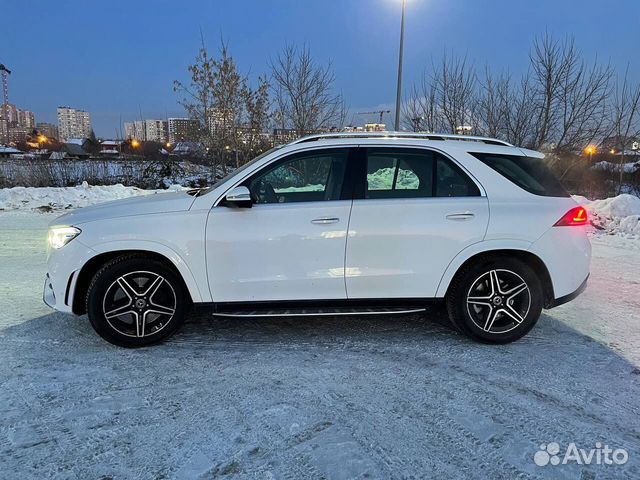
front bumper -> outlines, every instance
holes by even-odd
[[[58,311],[68,313],[72,313],[73,298],[78,277],[78,273],[86,262],[95,255],[95,252],[76,238],[62,248],[50,251],[47,263],[47,275],[45,279],[45,283],[43,295],[43,299],[46,304]]]
[[[43,290],[43,300],[45,304],[52,308],[56,309],[56,298],[51,281],[49,274],[47,272],[45,279]]]

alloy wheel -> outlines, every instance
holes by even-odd
[[[468,314],[477,327],[486,332],[493,333],[506,333],[516,328],[525,320],[531,306],[531,293],[529,287],[519,274],[505,269],[493,269],[479,276],[473,283],[467,294],[466,302]]]
[[[174,316],[177,304],[177,300],[175,291],[171,284],[162,276],[148,271],[135,271],[118,277],[108,288],[103,299],[103,313],[106,320],[113,329],[124,335],[132,337],[143,337],[155,334],[167,326]]]

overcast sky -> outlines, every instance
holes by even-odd
[[[394,105],[401,0],[170,0],[49,1],[3,0],[0,9],[2,24],[0,61],[13,70],[9,84],[10,103],[35,112],[37,121],[55,122],[57,105],[68,105],[90,111],[97,136],[113,137],[120,122],[140,118],[161,118],[183,114],[172,88],[173,79],[187,79],[186,69],[198,51],[201,28],[208,46],[216,49],[221,36],[225,38],[242,72],[253,78],[267,70],[268,62],[286,43],[308,43],[317,60],[333,62],[338,89],[343,93],[351,111],[371,110],[380,105]],[[405,86],[410,86],[432,60],[440,57],[445,50],[467,55],[479,68],[487,64],[519,74],[525,67],[531,41],[546,30],[557,35],[574,35],[578,46],[589,59],[597,56],[622,71],[629,62],[634,77],[640,80],[640,0],[408,0],[405,45]]]

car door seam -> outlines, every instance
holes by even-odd
[[[347,223],[346,230],[343,263],[343,280],[345,292],[345,298],[348,299],[347,280],[346,272],[347,268],[347,252],[349,237],[349,233],[351,217],[353,209],[354,201],[352,197]]]

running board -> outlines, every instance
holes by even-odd
[[[315,316],[333,316],[356,315],[388,315],[417,313],[426,311],[426,308],[408,307],[383,307],[367,308],[346,307],[342,308],[302,308],[276,309],[244,310],[217,312],[213,313],[214,316],[241,318],[272,317],[292,317]]]

